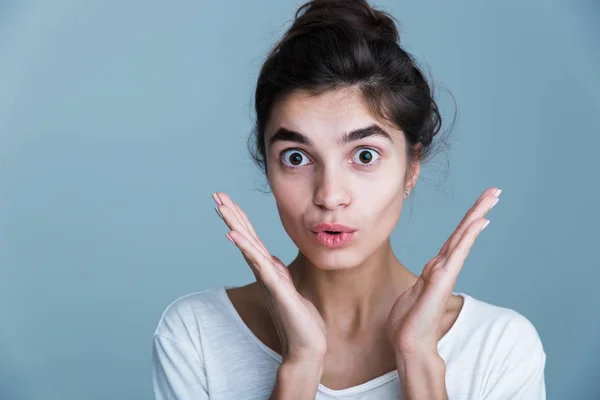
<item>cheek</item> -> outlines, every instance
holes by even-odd
[[[311,198],[310,191],[307,181],[292,179],[284,177],[280,177],[273,173],[269,183],[276,202],[281,221],[287,231],[300,221],[303,213],[306,209]]]
[[[399,215],[402,206],[403,194],[403,181],[393,174],[379,176],[373,179],[363,180],[360,184],[360,191],[355,191],[355,200],[360,206],[359,208],[365,211],[370,217],[379,221],[390,217]]]
[[[356,210],[360,213],[360,220],[364,221],[364,235],[362,235],[362,245],[367,249],[372,249],[376,248],[391,235],[399,220],[402,211],[403,199],[403,189],[402,180],[392,176],[363,182],[361,193],[356,194],[357,198]]]
[[[278,172],[274,172],[269,174],[269,185],[278,204],[285,205],[290,205],[304,200],[308,191],[308,180],[301,177],[289,176]]]

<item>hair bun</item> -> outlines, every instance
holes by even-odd
[[[369,5],[366,0],[312,0],[302,5],[296,12],[294,25],[288,33],[288,40],[292,36],[299,35],[308,31],[312,28],[335,25],[341,22],[347,24],[352,29],[360,33],[369,41],[381,40],[399,43],[399,33],[395,23],[395,18],[386,12],[376,9]]]

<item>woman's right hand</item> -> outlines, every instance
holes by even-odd
[[[279,258],[271,255],[258,237],[245,212],[224,193],[218,192],[212,195],[217,205],[216,209],[226,224],[231,230],[227,235],[230,239],[241,251],[247,263],[253,271],[273,320],[282,345],[282,355],[284,363],[291,364],[307,364],[319,366],[323,366],[327,348],[327,335],[326,326],[318,311],[311,302],[300,295],[297,291],[287,268]]]

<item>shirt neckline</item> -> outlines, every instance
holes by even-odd
[[[358,385],[343,389],[330,389],[319,382],[318,390],[322,393],[330,395],[339,396],[353,395],[370,390],[396,379],[398,379],[398,375],[395,369],[384,374]],[[236,286],[221,286],[218,290],[218,292],[231,315],[246,333],[251,338],[252,338],[261,349],[278,363],[282,364],[282,356],[263,343],[246,324],[238,313],[226,292],[227,289],[234,288]],[[457,327],[464,319],[465,309],[470,301],[469,297],[466,293],[460,292],[453,292],[453,294],[462,296],[464,300],[463,305],[453,325],[449,330],[438,342],[438,349],[446,342],[456,334]]]

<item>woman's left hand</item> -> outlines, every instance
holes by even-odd
[[[428,262],[414,285],[402,294],[397,300],[393,306],[387,321],[388,333],[398,358],[418,354],[428,355],[433,353],[437,354],[437,345],[442,317],[446,309],[447,303],[453,291],[458,275],[475,240],[489,221],[483,218],[495,204],[501,191],[496,188],[489,188],[484,192],[465,216],[456,229],[441,249],[438,255]]]

